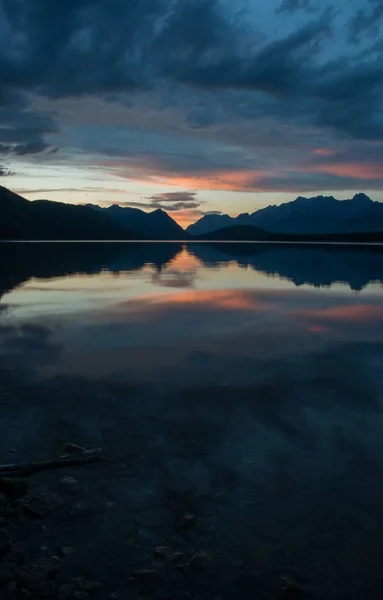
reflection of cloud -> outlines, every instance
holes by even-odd
[[[1,329],[0,357],[7,357],[7,365],[12,367],[30,372],[39,370],[56,362],[61,352],[61,345],[56,342],[53,338],[56,330],[46,326],[35,323],[26,323],[19,326],[9,325],[4,325]]]
[[[332,330],[328,327],[320,325],[313,325],[308,327],[308,331],[312,333],[325,333],[330,331]]]
[[[311,309],[298,311],[299,315],[304,315],[312,318],[333,321],[342,322],[371,323],[377,321],[383,321],[383,305],[354,304],[352,305],[338,305],[325,308],[310,310]]]
[[[244,309],[255,310],[260,310],[265,309],[265,305],[255,297],[241,290],[214,290],[210,291],[194,290],[190,290],[176,295],[173,297],[165,299],[166,302],[171,302],[176,305],[195,307],[199,309],[203,308],[209,310],[214,310],[220,308],[232,310]],[[157,298],[156,302],[163,303],[164,297],[162,296]]]
[[[167,270],[154,273],[152,277],[152,281],[155,285],[163,287],[185,288],[192,287],[194,284],[195,279],[198,274],[194,271],[180,271],[173,269],[165,269]]]

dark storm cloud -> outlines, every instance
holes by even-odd
[[[150,39],[158,19],[166,14],[167,4],[162,0],[107,0],[70,0],[53,3],[49,0],[1,0],[5,20],[3,24],[3,42],[1,46],[0,65],[3,80],[6,85],[21,85],[52,96],[59,96],[115,92],[135,88],[142,75],[141,67],[146,50],[146,40]]]
[[[377,35],[379,32],[379,27],[383,18],[383,0],[366,0],[364,7],[357,10],[356,14],[351,19],[349,23],[349,41],[359,43],[364,36],[373,34]]]
[[[168,212],[175,212],[192,211],[195,216],[201,216],[209,214],[222,214],[221,211],[216,211],[204,210],[200,208],[205,204],[205,201],[199,201],[196,197],[197,192],[191,191],[182,191],[180,192],[172,192],[153,195],[146,198],[149,202],[139,202],[133,201],[119,202],[119,205],[133,208],[157,210],[158,209]]]
[[[318,3],[313,0],[282,0],[281,4],[276,10],[277,13],[286,11],[287,12],[294,12],[298,10],[315,10]]]
[[[12,89],[6,86],[2,82],[0,85],[0,155],[7,155],[12,154],[21,156],[43,152],[49,148],[49,144],[45,140],[45,135],[53,133],[57,131],[57,127],[53,115],[37,110],[30,106],[30,99],[27,92],[17,89]],[[2,75],[1,62],[0,63],[0,75]]]
[[[130,202],[118,203],[121,205],[138,208],[151,209],[160,209],[169,212],[175,212],[187,210],[196,209],[203,205],[204,201],[197,200],[196,196],[197,192],[193,191],[182,191],[178,192],[172,192],[156,194],[145,198],[150,202],[138,202],[134,201]]]
[[[13,172],[9,169],[8,168],[1,165],[0,166],[0,177],[5,177],[9,176],[13,174]],[[1,147],[0,149],[0,155],[1,153]]]
[[[280,20],[272,23],[255,10],[249,19],[241,21],[241,6],[228,9],[218,0],[96,0],[0,0],[0,154],[21,157],[57,152],[56,140],[50,142],[60,131],[60,115],[37,108],[39,99],[57,100],[71,97],[112,101],[125,107],[134,107],[140,93],[150,95],[160,118],[166,110],[173,111],[175,128],[167,123],[169,134],[187,133],[192,141],[199,139],[199,147],[192,151],[184,140],[184,151],[162,148],[158,139],[144,140],[137,150],[140,130],[131,143],[109,148],[114,141],[112,134],[89,139],[89,153],[126,159],[134,179],[135,164],[128,161],[133,154],[142,171],[196,174],[197,178],[211,172],[212,181],[223,172],[239,169],[261,169],[264,146],[280,148],[294,141],[295,153],[306,144],[303,131],[356,140],[383,141],[383,59],[374,37],[383,14],[383,0],[356,0],[353,7],[346,5],[346,22],[339,23],[340,9],[332,10],[318,0],[283,0],[276,9],[271,5],[269,18]],[[151,205],[177,211],[200,206],[194,195],[172,199],[150,198]],[[218,144],[235,145],[245,150],[241,153],[205,150],[205,134],[213,131]],[[309,175],[296,170],[286,178],[290,181],[299,176],[300,185]],[[325,173],[314,173],[312,184],[324,185]],[[244,126],[230,129],[227,125],[234,122]],[[250,182],[246,189],[257,189],[257,184]],[[337,176],[330,172],[328,186]],[[350,45],[347,36],[360,46]],[[285,132],[293,130],[289,140]],[[254,152],[247,151],[253,143]]]
[[[169,202],[172,203],[177,202],[175,203],[180,203],[180,202],[185,204],[190,203],[194,204],[196,200],[196,196],[197,192],[195,191],[181,191],[179,192],[172,192],[156,194],[152,196],[146,198],[152,202],[157,202],[165,203]]]

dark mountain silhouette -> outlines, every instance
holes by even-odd
[[[252,225],[235,226],[227,227],[199,236],[195,236],[196,240],[217,241],[260,241],[301,242],[337,242],[350,243],[354,242],[373,243],[383,243],[383,232],[371,233],[325,234],[283,234],[268,232]]]
[[[225,227],[209,233],[203,234],[199,236],[194,236],[198,239],[203,240],[230,241],[228,240],[239,241],[243,241],[241,240],[250,241],[252,240],[257,241],[261,241],[270,239],[271,235],[267,231],[251,225],[235,225],[233,226]]]
[[[267,244],[226,243],[216,243],[190,244],[188,248],[204,265],[213,267],[225,264],[235,260],[239,265],[250,267],[257,271],[286,278],[298,286],[305,284],[316,287],[329,286],[335,283],[348,283],[353,290],[358,291],[373,282],[383,282],[383,248],[376,246],[318,245],[293,245]]]
[[[172,240],[178,240],[190,237],[177,222],[169,216],[165,211],[158,209],[149,213],[136,208],[126,207],[122,207],[118,205],[113,205],[107,208],[103,208],[96,205],[87,205],[102,214],[106,215],[115,223],[119,226],[146,238]]]
[[[139,235],[120,227],[113,221],[89,207],[42,200],[31,202],[12,192],[0,186],[0,239],[51,240],[74,240],[107,239],[111,240],[122,239],[136,239]]]
[[[284,234],[333,234],[379,232],[383,231],[383,203],[374,201],[364,194],[359,193],[349,200],[340,201],[331,196],[327,197],[321,196],[310,198],[299,197],[294,201],[276,206],[271,206],[258,210],[251,214],[245,213],[233,218],[228,215],[207,215],[188,227],[187,231],[193,236],[202,235],[230,226],[254,226],[273,233]]]

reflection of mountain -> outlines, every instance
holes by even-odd
[[[383,248],[370,246],[314,245],[307,246],[275,244],[219,243],[191,244],[189,248],[201,261],[210,266],[224,264],[234,260],[241,266],[249,266],[260,272],[289,279],[297,286],[305,284],[312,285],[316,287],[329,286],[337,282],[348,283],[353,290],[361,290],[369,283],[375,281],[383,282]]]
[[[300,245],[233,243],[192,243],[187,246],[189,252],[200,260],[205,267],[219,267],[235,260],[240,266],[248,266],[260,272],[289,279],[296,285],[328,286],[336,282],[348,283],[353,290],[363,289],[369,282],[378,281],[383,282],[383,247],[361,246]],[[123,271],[136,271],[147,265],[153,265],[160,271],[181,252],[183,245],[175,242],[163,243],[137,242],[119,243],[45,242],[47,243],[0,243],[0,296],[33,277],[47,279],[81,273],[92,275],[104,270],[117,273]],[[180,271],[174,268],[164,270],[160,277],[154,278],[155,283],[169,287],[191,287],[196,272],[190,273],[188,267]]]
[[[67,243],[63,242],[51,243],[0,243],[0,296],[16,286],[33,277],[46,279],[65,276],[77,273],[96,274],[104,270],[114,272],[138,270],[148,263],[160,269],[174,258],[182,248],[182,244],[174,243],[121,243],[75,242]]]

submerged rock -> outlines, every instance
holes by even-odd
[[[28,503],[24,506],[24,510],[30,514],[37,517],[42,518],[49,516],[53,511],[57,509],[62,505],[62,501],[60,497],[54,494],[45,493],[30,499]]]
[[[282,597],[287,600],[291,598],[292,599],[296,598],[303,594],[303,589],[295,582],[291,580],[286,577],[281,578]]]
[[[61,451],[62,454],[80,454],[85,452],[87,450],[83,447],[75,444],[70,443],[66,443],[63,447]]]
[[[4,494],[11,500],[16,500],[21,497],[27,495],[28,491],[28,482],[24,479],[13,477],[0,477],[0,492]]]
[[[145,582],[157,582],[162,579],[161,573],[156,569],[139,569],[135,571],[132,574],[131,580],[135,580]]]
[[[179,569],[186,572],[188,571],[199,570],[204,569],[210,566],[211,560],[208,554],[205,551],[201,550],[194,553],[186,564],[180,565]]]
[[[14,543],[14,541],[12,537],[8,532],[1,528],[0,533],[0,558],[4,555],[10,551]]]

